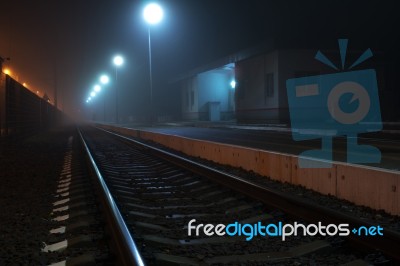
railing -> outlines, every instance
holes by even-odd
[[[48,128],[59,122],[63,117],[62,112],[48,102],[26,88],[8,75],[0,72],[0,137],[13,136],[28,136],[42,129]]]

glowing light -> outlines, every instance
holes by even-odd
[[[95,92],[91,92],[90,95],[91,97],[95,97],[96,95],[96,93]]]
[[[158,4],[154,3],[149,3],[145,8],[143,12],[143,16],[146,21],[150,24],[156,24],[160,22],[162,20],[163,16],[163,11],[161,7]]]
[[[99,85],[95,85],[94,88],[95,93],[96,92],[100,92],[101,91],[101,87]]]
[[[11,75],[11,71],[9,69],[5,69],[3,72],[8,75]]]
[[[106,75],[102,75],[100,78],[100,82],[103,84],[107,84],[109,81],[109,77]]]
[[[123,56],[118,55],[114,57],[113,61],[114,65],[119,66],[123,64],[124,60],[122,57]]]
[[[232,89],[235,89],[236,85],[236,81],[234,80],[233,79],[230,83]]]

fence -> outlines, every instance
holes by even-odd
[[[56,124],[63,118],[63,114],[56,108],[48,102],[26,88],[9,76],[3,73],[0,73],[0,137],[13,136],[28,136],[40,130],[48,128]]]

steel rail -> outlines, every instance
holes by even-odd
[[[251,198],[259,200],[268,206],[283,211],[293,217],[298,218],[313,223],[317,221],[327,224],[331,223],[335,224],[346,223],[351,226],[350,230],[353,228],[376,226],[376,225],[358,218],[322,206],[305,200],[297,196],[293,196],[268,188],[234,175],[214,169],[205,165],[193,161],[135,140],[125,136],[100,128],[98,129],[108,133],[124,141],[139,147],[154,155],[162,158],[174,164],[193,172],[206,177],[224,186],[244,194]],[[354,248],[374,250],[378,250],[399,262],[400,262],[400,233],[384,227],[383,236],[357,236],[350,233],[347,237],[353,243]]]
[[[137,265],[141,266],[145,265],[138,249],[131,235],[113,198],[97,166],[80,130],[77,128],[89,165],[92,171],[91,171],[95,181],[99,196],[105,215],[110,232],[110,238],[112,239],[114,251],[118,261],[118,265],[127,265],[125,266]]]

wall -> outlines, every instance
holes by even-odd
[[[184,120],[208,120],[209,102],[219,102],[222,119],[227,118],[229,113],[233,114],[234,109],[232,88],[230,87],[230,83],[234,75],[233,69],[226,69],[222,68],[220,69],[216,69],[201,73],[193,77],[191,77],[181,81],[181,106],[182,116]]]
[[[236,115],[239,122],[247,123],[280,122],[289,123],[289,119],[288,104],[286,88],[286,80],[292,78],[312,75],[316,75],[327,72],[333,72],[329,68],[315,59],[316,50],[277,50],[273,52],[252,57],[236,63],[235,71],[238,82],[238,87],[236,93],[236,107],[237,105]],[[272,96],[266,94],[266,79],[265,75],[269,73],[273,73],[273,88],[274,92]]]
[[[327,66],[314,58],[318,50],[279,50],[279,84],[285,85],[287,79],[307,76],[329,74],[342,72],[340,60],[340,55],[338,50],[322,50],[323,54],[333,62],[339,69],[339,71]],[[396,85],[392,84],[393,79],[390,78],[390,73],[385,72],[386,64],[382,53],[376,52],[374,51],[373,57],[351,70],[375,69],[377,74],[377,78],[382,118],[383,121],[394,121],[398,115],[396,115],[396,109],[400,114],[399,108],[396,108],[397,104],[400,98],[400,93],[394,89]],[[361,50],[352,50],[347,51],[344,69],[344,71],[349,71],[349,66],[365,51]],[[281,89],[281,96],[279,100],[279,105],[286,111],[288,106],[286,89],[279,88]]]
[[[61,112],[52,105],[29,90],[9,76],[1,73],[0,84],[0,117],[1,137],[10,136],[30,136],[36,131],[48,128],[55,125],[63,120],[65,117]]]
[[[198,95],[197,76],[193,76],[188,78],[181,81],[181,106],[182,118],[185,120],[198,120],[199,118],[198,99]]]
[[[235,98],[236,106],[236,117],[239,122],[262,122],[274,120],[279,120],[279,109],[280,87],[278,76],[278,52],[276,51],[269,53],[256,56],[237,62],[235,68],[235,74],[237,82],[237,86]],[[268,95],[266,91],[266,74],[273,74],[273,95]]]
[[[0,137],[6,134],[6,129],[5,110],[6,106],[5,105],[5,90],[6,92],[5,86],[5,82],[6,76],[4,73],[0,72]]]
[[[204,113],[208,113],[208,102],[220,102],[220,109],[221,113],[226,112],[233,111],[232,107],[229,103],[229,94],[231,91],[230,82],[233,76],[233,70],[224,70],[213,70],[202,73],[198,75],[198,87],[199,93],[198,95],[199,111]]]
[[[307,76],[318,75],[322,73],[331,72],[332,70],[314,58],[317,50],[279,50],[279,84],[281,84],[281,96],[279,100],[279,104],[283,111],[281,115],[282,120],[285,120],[289,122],[289,118],[288,105],[286,83],[288,79]]]
[[[358,205],[369,207],[376,210],[382,210],[395,215],[400,215],[400,171],[395,171],[338,162],[334,162],[331,168],[300,168],[298,164],[298,156],[279,153],[208,141],[191,139],[179,136],[106,125],[101,125],[101,127],[127,135],[153,141],[191,156],[203,158],[220,164],[238,167],[251,171],[278,181],[299,185],[326,195],[331,195],[354,203]]]

